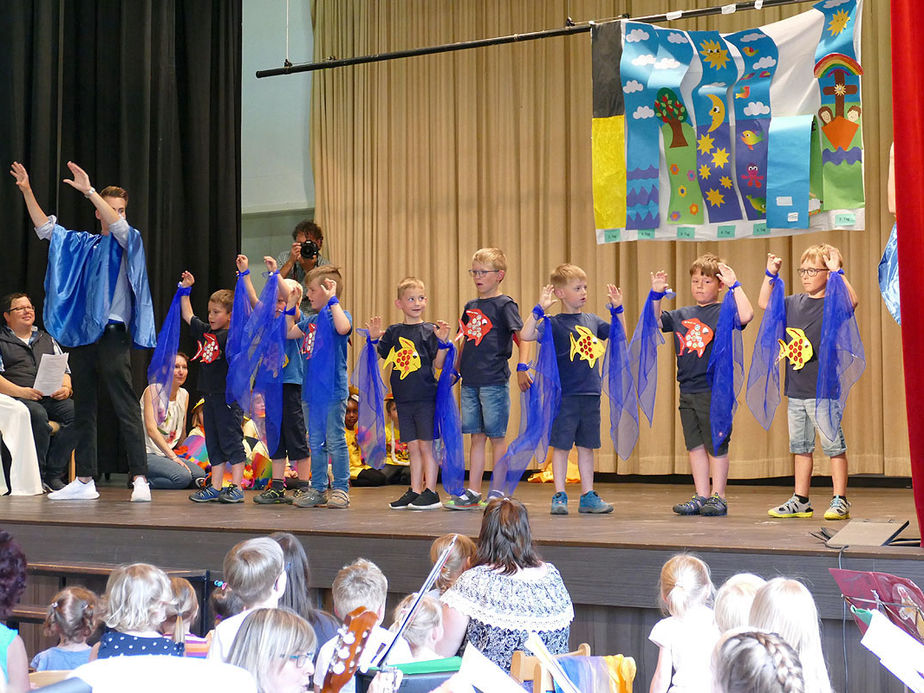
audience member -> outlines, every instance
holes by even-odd
[[[724,634],[716,647],[713,657],[716,693],[802,693],[806,690],[800,660],[794,649],[777,634],[757,630],[735,629]]]
[[[458,654],[469,641],[501,668],[509,673],[513,651],[522,650],[529,633],[536,632],[553,655],[567,653],[571,623],[574,613],[570,596],[557,569],[550,563],[543,562],[533,544],[526,507],[519,500],[505,498],[491,500],[485,509],[473,567],[460,575],[453,585],[442,595],[444,636],[435,649],[444,657]]]
[[[723,633],[733,629],[750,625],[749,617],[755,594],[766,582],[762,577],[749,573],[739,573],[729,578],[718,590],[715,601],[715,620],[719,631]]]
[[[23,293],[12,293],[0,301],[5,323],[0,329],[0,393],[16,398],[24,404],[29,411],[39,470],[42,482],[54,491],[64,487],[63,477],[76,442],[76,430],[73,426],[74,412],[73,392],[69,372],[65,373],[60,387],[48,396],[33,387],[43,356],[63,354],[62,349],[51,335],[35,326],[35,310],[29,297]],[[53,437],[51,422],[56,422],[60,428]]]
[[[455,543],[434,583],[433,587],[428,594],[437,598],[446,592],[455,582],[460,575],[471,567],[477,554],[477,548],[474,542],[467,536],[455,533],[450,533],[439,537],[432,542],[430,549],[430,561],[434,564],[448,545],[455,539]]]
[[[435,598],[424,595],[402,634],[409,645],[414,661],[425,661],[442,658],[434,649],[437,642],[441,641],[443,632],[442,621],[442,608],[440,602]],[[410,594],[401,601],[394,610],[394,619],[390,631],[396,632],[416,598],[417,594]]]
[[[167,610],[167,616],[161,628],[161,632],[165,637],[172,638],[175,642],[184,644],[184,653],[185,657],[205,658],[209,648],[209,640],[191,633],[191,625],[198,615],[199,611],[199,601],[193,586],[187,579],[179,577],[170,577],[170,584],[172,599]]]
[[[286,609],[262,608],[250,612],[244,620],[230,648],[228,662],[252,673],[257,682],[258,693],[302,693],[309,688],[313,671],[312,660],[316,645],[316,637],[310,625],[300,616]]]
[[[215,581],[215,588],[211,592],[209,596],[209,603],[210,611],[213,615],[213,627],[225,619],[238,614],[244,609],[243,601],[233,592],[226,582],[219,581]]]
[[[42,484],[31,427],[29,411],[23,403],[9,396],[0,394],[0,447],[4,448],[4,467],[6,454],[10,455],[10,467],[8,480],[4,473],[0,473],[0,495],[37,495],[42,493]]]
[[[30,666],[37,671],[52,670],[71,670],[90,661],[91,647],[86,641],[96,631],[99,621],[99,601],[96,594],[82,587],[75,586],[65,588],[57,593],[48,607],[43,629],[43,634],[47,637],[54,637],[58,639],[58,644],[35,655]]]
[[[0,621],[4,621],[8,618],[14,606],[18,603],[26,584],[26,559],[19,545],[7,531],[0,529]],[[6,680],[6,693],[23,693],[30,690],[28,675],[28,660],[23,640],[15,631],[0,622],[0,680]]]

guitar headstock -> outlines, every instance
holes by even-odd
[[[321,687],[322,693],[338,693],[343,686],[352,678],[358,668],[359,660],[368,640],[370,634],[378,622],[378,614],[363,607],[359,607],[348,614],[339,630],[335,648]]]

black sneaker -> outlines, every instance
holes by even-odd
[[[440,496],[435,492],[429,489],[426,489],[418,495],[408,506],[408,510],[429,510],[438,509],[442,507]]]
[[[258,495],[253,498],[253,501],[258,504],[291,504],[293,501],[293,497],[285,495],[285,489],[278,489],[271,487],[269,487]]]
[[[690,500],[677,504],[673,506],[673,512],[679,515],[689,516],[694,515],[699,515],[701,510],[707,499],[702,496],[694,495]]]
[[[390,508],[394,510],[406,510],[411,503],[416,500],[419,495],[410,488],[398,499],[390,503]]]
[[[218,503],[231,504],[242,503],[244,500],[244,495],[242,490],[235,484],[229,484],[221,489],[218,495]]]
[[[704,502],[700,510],[700,515],[705,516],[723,516],[727,515],[727,500],[716,493],[712,493],[714,494]]]

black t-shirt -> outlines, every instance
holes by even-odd
[[[609,323],[594,314],[586,313],[561,313],[550,317],[562,391],[562,395],[601,395],[601,380],[600,371],[605,352],[605,341],[609,335]],[[544,331],[545,321],[539,323],[540,340]]]
[[[707,369],[712,350],[716,327],[721,310],[721,303],[715,303],[706,306],[692,305],[661,313],[662,332],[674,332],[677,358],[677,379],[682,393],[694,393],[711,391],[712,383],[707,373]]]
[[[784,391],[786,396],[798,399],[815,399],[818,375],[818,349],[820,345],[822,324],[824,309],[824,298],[811,298],[808,294],[800,293],[785,298],[786,324],[786,331],[785,335],[786,347],[781,347],[786,355],[785,384]],[[810,358],[806,358],[809,347],[812,351]],[[804,364],[800,368],[796,368],[800,363]]]
[[[379,341],[377,349],[380,356],[393,364],[390,379],[390,386],[396,402],[435,400],[437,385],[432,364],[438,352],[438,339],[434,331],[433,323],[425,322],[418,324],[408,324],[400,323],[389,326]]]
[[[459,364],[463,384],[473,386],[503,385],[508,382],[510,375],[508,361],[512,353],[513,335],[523,327],[517,304],[508,296],[502,295],[496,297],[472,300],[466,304],[460,319],[461,331],[465,334],[466,339]]]
[[[227,328],[213,331],[207,322],[204,322],[194,315],[189,322],[191,334],[197,342],[197,351],[191,360],[199,361],[198,388],[200,392],[212,394],[225,392],[228,369],[228,364],[225,357],[225,350],[229,332]]]

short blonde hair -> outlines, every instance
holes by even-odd
[[[699,605],[710,606],[714,595],[714,589],[708,565],[700,559],[690,554],[681,553],[674,556],[667,561],[661,569],[659,584],[662,609],[674,617],[681,617],[691,609]]]
[[[243,621],[228,654],[228,663],[242,668],[254,675],[259,693],[271,693],[274,689],[275,679],[291,657],[313,653],[316,647],[316,635],[306,620],[288,609],[280,608],[261,608],[250,613]]]
[[[756,593],[766,582],[762,577],[749,573],[739,573],[729,578],[719,589],[716,595],[714,608],[716,623],[721,633],[736,628],[749,625],[749,614]]]
[[[387,595],[387,579],[382,571],[373,563],[363,558],[359,558],[339,571],[332,585],[332,593],[335,610],[338,617],[342,618],[360,606],[369,610],[379,612],[384,606]]]
[[[418,289],[425,292],[425,285],[421,280],[415,277],[406,277],[399,282],[397,286],[397,299],[401,300],[405,291],[412,289]]]
[[[472,263],[476,262],[481,264],[488,265],[495,270],[506,272],[507,266],[506,256],[502,250],[498,248],[481,248],[474,253],[472,259]]]
[[[692,277],[698,270],[701,275],[716,278],[719,273],[719,264],[722,263],[722,259],[714,254],[710,253],[704,253],[692,262],[689,272]]]
[[[432,542],[430,549],[430,561],[435,564],[441,554],[454,538],[456,539],[454,546],[435,581],[434,585],[441,594],[451,587],[459,576],[473,564],[477,551],[474,541],[467,536],[455,533],[450,533],[439,537]]]
[[[136,563],[117,567],[111,572],[108,579],[104,598],[106,615],[104,621],[109,628],[122,632],[137,631],[158,630],[164,622],[169,604],[172,600],[172,594],[167,576],[161,569],[147,563]]]
[[[247,608],[267,598],[275,582],[284,571],[284,558],[282,550],[278,543],[268,537],[257,537],[239,543],[232,548],[225,557],[223,563],[224,577],[230,587]]]
[[[413,653],[427,643],[427,639],[436,628],[442,627],[442,608],[440,602],[432,597],[424,595],[402,634],[409,644]],[[416,593],[412,593],[404,598],[395,608],[391,630],[395,632],[416,598]]]
[[[231,290],[225,289],[221,289],[212,293],[209,299],[209,303],[216,303],[222,306],[228,314],[232,311],[234,300],[234,294]]]
[[[309,286],[313,282],[318,281],[319,283],[325,279],[332,279],[336,284],[336,293],[340,298],[343,285],[343,281],[341,271],[339,266],[329,265],[324,265],[315,267],[307,273],[304,280],[305,286]]]
[[[571,282],[577,280],[587,281],[586,272],[579,266],[569,263],[565,263],[556,267],[550,275],[550,283],[557,289],[561,289]]]
[[[820,243],[808,247],[802,254],[800,260],[800,266],[806,259],[810,259],[815,263],[825,265],[825,258],[831,251],[835,251],[840,259],[841,257],[839,250],[835,247],[826,243]],[[843,266],[843,262],[840,260],[840,266]]]

